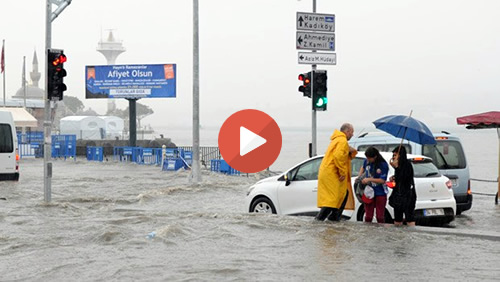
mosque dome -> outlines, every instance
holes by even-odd
[[[26,94],[26,99],[40,99],[40,100],[44,99],[45,91],[37,86],[29,85],[27,85]],[[19,99],[24,99],[24,89],[25,88],[21,87],[12,98]]]

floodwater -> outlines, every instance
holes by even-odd
[[[43,160],[22,160],[22,176],[18,183],[0,182],[0,207],[0,280],[5,281],[228,281],[300,281],[323,280],[335,281],[370,280],[499,280],[500,271],[500,207],[494,206],[492,196],[475,196],[473,209],[460,216],[449,227],[435,227],[399,228],[352,222],[328,223],[314,223],[311,217],[301,217],[248,214],[244,206],[244,198],[248,186],[256,181],[255,177],[227,176],[204,172],[202,185],[189,185],[187,172],[161,172],[158,167],[119,163],[93,163],[83,160],[53,161],[52,201],[48,205],[43,203]],[[478,189],[490,190],[491,183],[480,184]],[[481,232],[489,232],[490,236],[475,236]],[[431,229],[447,232],[427,232]]]

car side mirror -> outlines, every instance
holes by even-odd
[[[289,186],[291,182],[288,176],[288,173],[284,175],[285,182],[285,186]]]

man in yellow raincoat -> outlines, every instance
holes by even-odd
[[[341,126],[340,131],[336,129],[330,138],[331,142],[326,152],[319,169],[318,180],[317,205],[321,209],[315,219],[322,221],[326,219],[334,221],[338,221],[344,208],[354,210],[354,200],[351,183],[351,159],[356,156],[357,151],[348,145],[348,140],[353,136],[354,130],[353,125],[346,123]]]

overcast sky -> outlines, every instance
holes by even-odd
[[[425,122],[432,128],[457,128],[455,117],[500,109],[500,1],[494,0],[377,0],[339,1],[317,0],[317,12],[336,14],[336,42],[337,66],[318,66],[328,71],[328,112],[318,112],[318,127],[338,127],[343,121],[350,121],[359,127],[368,125],[377,118],[389,114],[407,114],[413,109],[413,116]],[[310,70],[309,66],[298,64],[295,43],[295,19],[297,11],[312,12],[312,0],[200,0],[200,70],[201,124],[205,126],[220,126],[227,117],[238,110],[252,108],[267,112],[283,127],[296,126],[309,128],[311,121],[311,102],[298,92],[298,74]],[[108,29],[114,29],[128,51],[118,57],[116,64],[144,64],[177,63],[177,98],[141,99],[140,103],[150,105],[156,113],[141,123],[164,128],[169,127],[192,126],[192,0],[73,0],[71,5],[53,23],[52,47],[65,50],[68,60],[65,65],[69,75],[65,79],[68,89],[65,95],[75,96],[102,115],[106,110],[106,100],[85,100],[85,65],[102,65],[106,63],[105,57],[96,51],[97,43]],[[0,39],[6,39],[7,97],[12,96],[21,87],[22,56],[27,56],[30,72],[33,50],[37,50],[42,71],[45,36],[45,0],[3,1],[0,16]],[[118,106],[123,109],[127,104],[120,98]]]

